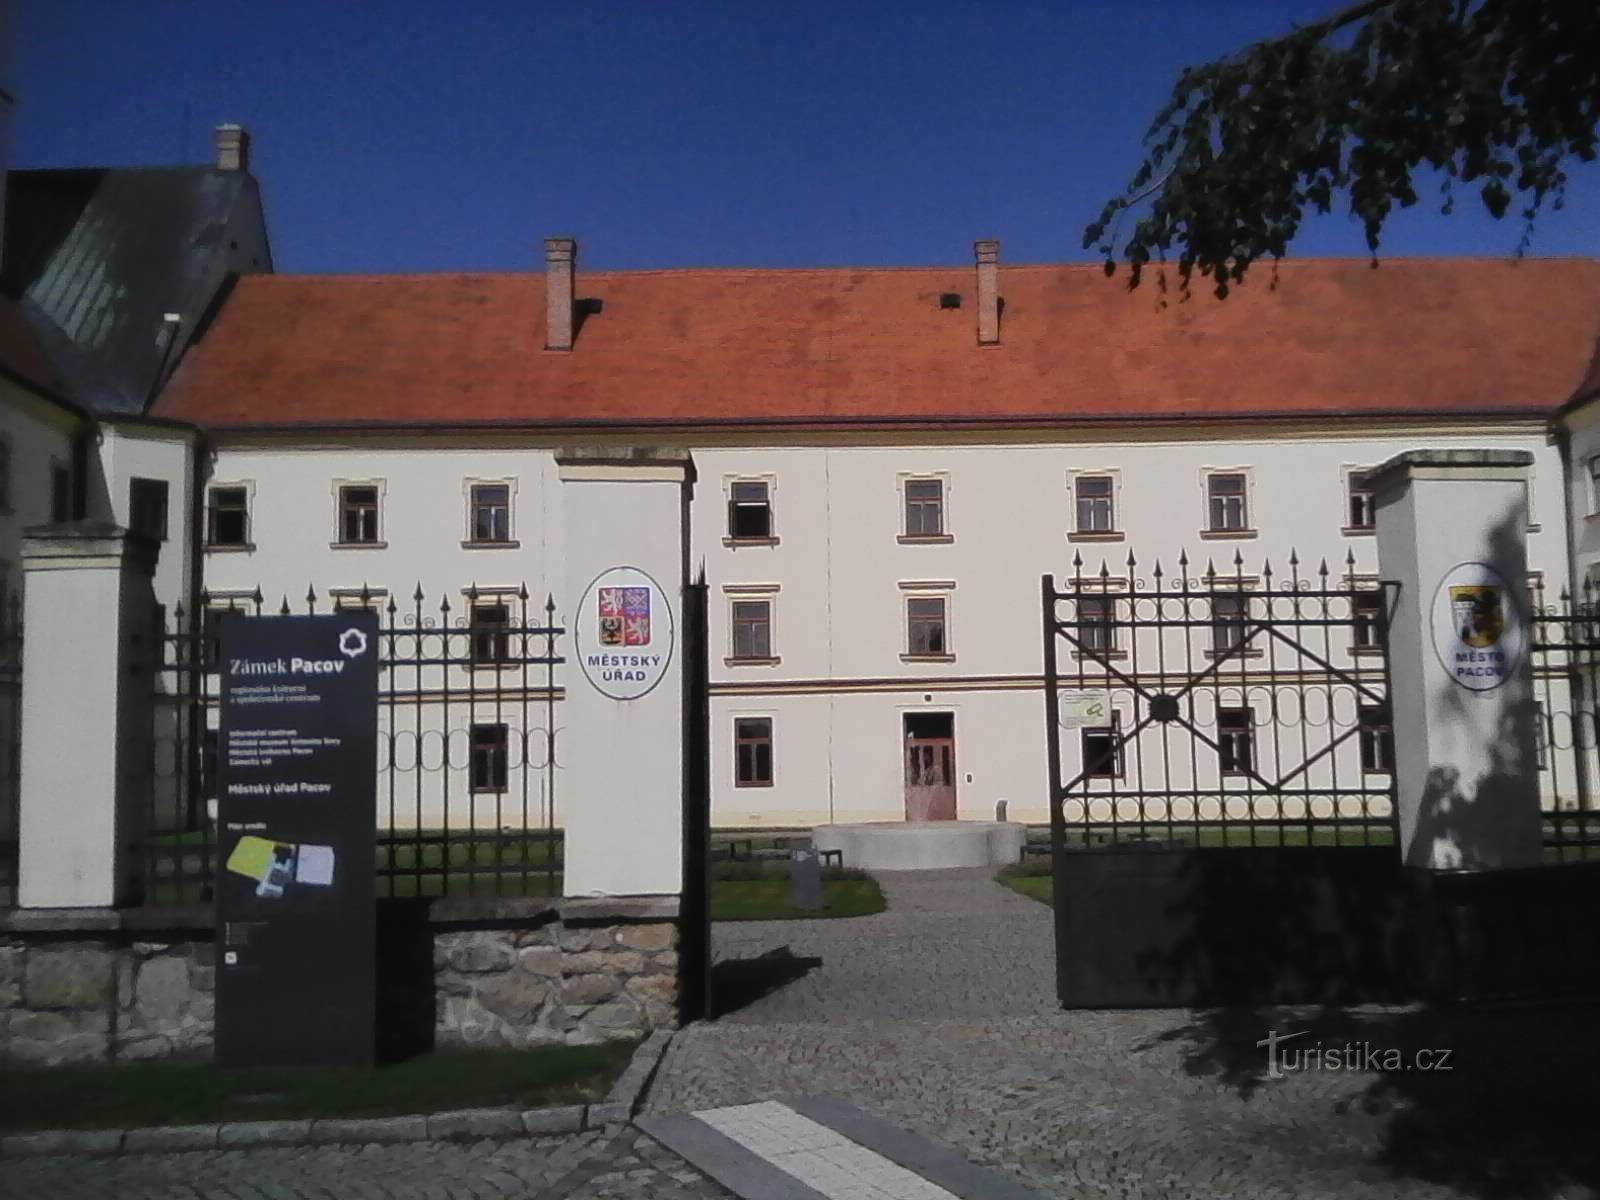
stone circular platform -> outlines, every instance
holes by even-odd
[[[1025,826],[1019,823],[979,821],[949,821],[941,822],[881,822],[817,826],[813,831],[813,845],[819,850],[841,850],[844,866],[873,870],[911,870],[995,866],[1018,863],[1026,837]]]

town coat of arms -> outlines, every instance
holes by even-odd
[[[1501,587],[1492,584],[1452,585],[1449,590],[1454,621],[1458,637],[1466,645],[1481,649],[1495,646],[1500,640],[1504,627],[1505,620]]]
[[[598,589],[598,641],[605,646],[643,646],[651,643],[650,588],[638,586],[602,587]]]

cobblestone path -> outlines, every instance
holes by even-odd
[[[1062,1012],[1055,1008],[1049,909],[1001,888],[983,872],[884,874],[892,909],[881,916],[851,921],[719,926],[719,973],[741,986],[735,1011],[678,1034],[647,1100],[651,1113],[691,1111],[800,1094],[832,1095],[952,1148],[1045,1194],[1074,1198],[1321,1197],[1541,1200],[1600,1197],[1600,1143],[1589,1126],[1600,1111],[1600,1045],[1597,1008],[1442,1016],[1407,1010],[1264,1010],[1257,1012]],[[1418,1049],[1449,1049],[1449,1071],[1315,1069],[1269,1077],[1266,1052],[1255,1044],[1273,1031],[1309,1030],[1285,1046],[1374,1047],[1411,1057]]]
[[[1050,909],[993,882],[991,869],[881,873],[878,878],[889,904],[887,912],[866,918],[804,921],[720,923],[715,930],[716,981],[723,1024],[961,1019],[1041,1011],[1054,1005],[1053,925]]]
[[[289,1149],[170,1154],[140,1154],[109,1158],[42,1158],[7,1161],[0,1169],[0,1197],[33,1200],[317,1200],[435,1200],[446,1197],[498,1200],[730,1200],[731,1194],[636,1129],[617,1128],[552,1139]]]

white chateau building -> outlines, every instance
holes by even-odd
[[[1530,566],[1552,591],[1570,580],[1569,540],[1583,544],[1596,500],[1587,459],[1567,472],[1556,410],[1579,395],[1600,335],[1600,264],[1588,261],[1302,261],[1259,270],[1226,301],[1127,287],[1091,265],[1000,267],[996,242],[977,242],[976,268],[578,272],[572,239],[548,240],[546,275],[243,276],[158,401],[136,474],[168,477],[172,502],[156,587],[165,605],[224,604],[262,592],[268,604],[389,602],[408,613],[415,589],[494,622],[524,586],[536,610],[550,593],[565,626],[586,581],[567,578],[557,451],[571,446],[687,448],[694,462],[688,570],[703,568],[710,589],[712,817],[718,827],[779,827],[929,816],[1046,821],[1040,575],[1073,576],[1080,555],[1084,590],[1161,570],[1213,592],[1220,626],[1236,593],[1288,575],[1378,578],[1363,472],[1405,450],[1467,448],[1527,450],[1535,458],[1527,511]],[[461,753],[460,805],[480,804],[497,781]],[[470,712],[458,734],[476,746],[496,733]],[[108,431],[103,454],[134,454]],[[1339,661],[1359,661],[1364,646],[1344,644]]]

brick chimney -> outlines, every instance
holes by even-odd
[[[241,125],[228,123],[215,127],[216,156],[216,168],[222,172],[249,171],[250,135]]]
[[[554,351],[570,351],[574,343],[574,280],[577,243],[574,237],[551,237],[545,239],[547,297],[547,326],[546,349]]]
[[[975,242],[977,281],[977,320],[978,342],[980,346],[998,345],[1000,341],[1000,300],[998,290],[999,241],[994,239],[983,239]]]

